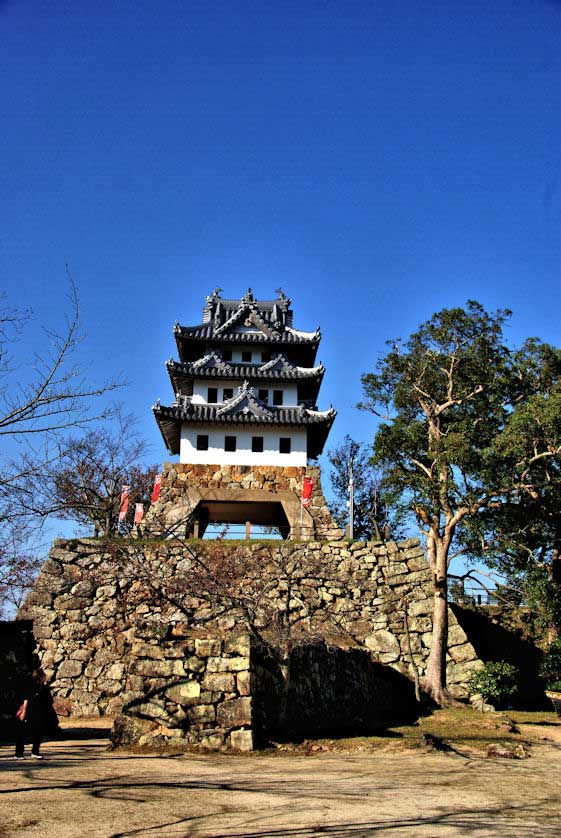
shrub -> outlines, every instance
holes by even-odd
[[[519,682],[520,674],[518,668],[513,665],[503,661],[487,662],[484,667],[471,678],[469,685],[471,692],[481,694],[486,701],[490,701],[495,707],[502,708],[511,704],[515,699],[519,690]]]
[[[540,666],[539,674],[544,681],[546,688],[555,691],[561,691],[561,641],[556,640],[544,654]]]

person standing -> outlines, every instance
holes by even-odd
[[[24,748],[26,739],[31,738],[32,746],[31,757],[35,759],[44,759],[40,753],[40,747],[47,727],[50,698],[43,673],[37,669],[33,674],[29,687],[26,691],[26,696],[16,714],[15,749],[15,759],[25,759]]]

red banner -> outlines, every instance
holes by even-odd
[[[144,515],[144,507],[142,503],[137,503],[135,505],[134,526],[139,525]]]
[[[119,515],[119,521],[124,521],[128,510],[130,486],[123,485],[121,495]]]
[[[308,477],[303,478],[302,491],[302,497],[301,501],[303,506],[309,506],[311,501],[311,496],[314,484],[314,481]]]
[[[162,480],[162,473],[155,476],[153,491],[151,497],[151,505],[157,502],[160,493]]]

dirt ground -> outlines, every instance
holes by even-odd
[[[436,838],[455,836],[526,838],[561,834],[561,725],[528,726],[527,733],[534,739],[529,760],[486,759],[481,756],[452,753],[401,752],[261,753],[233,756],[223,754],[164,756],[109,752],[103,723],[95,730],[68,726],[62,739],[44,744],[44,761],[13,761],[11,747],[0,746],[0,837],[5,838],[87,836],[157,838],[282,838],[287,835],[296,838],[357,838],[414,836]]]

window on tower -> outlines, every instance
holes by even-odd
[[[287,438],[279,437],[279,453],[284,454],[291,454],[291,438]]]
[[[223,349],[225,350],[222,350],[222,354],[223,360],[227,361],[231,361],[232,359],[232,350],[227,349]]]
[[[225,435],[224,450],[230,452],[236,452],[236,436]]]
[[[197,435],[196,446],[198,451],[207,451],[209,446],[208,444],[209,442],[208,435],[200,434]]]
[[[267,362],[271,360],[271,352],[269,351],[262,351],[261,354],[261,359],[263,363]]]
[[[218,389],[213,387],[209,387],[208,390],[207,402],[210,403],[217,403],[218,401]]]
[[[224,388],[223,391],[223,401],[227,401],[233,397],[233,389],[231,388]]]
[[[263,403],[268,403],[268,401],[269,393],[267,389],[259,389],[258,394],[259,400],[265,402]]]
[[[263,452],[264,448],[264,442],[262,436],[252,436],[252,452],[259,453]]]
[[[242,362],[247,363],[251,363],[252,359],[252,352],[250,351],[242,351],[241,356]]]
[[[278,406],[283,405],[283,391],[281,390],[273,390],[273,404]]]

